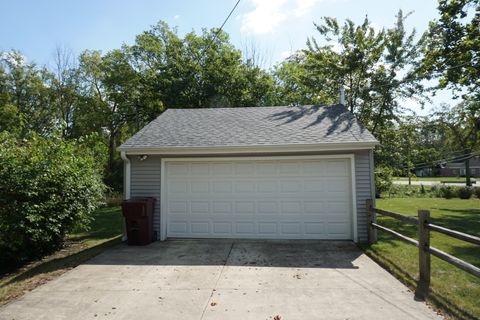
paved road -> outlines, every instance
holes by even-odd
[[[369,320],[442,319],[424,303],[415,300],[413,293],[386,271],[361,252],[351,241],[302,241],[176,240],[154,243],[145,247],[129,247],[122,245],[115,247],[27,294],[22,298],[0,309],[0,320],[104,319],[240,319],[244,320],[273,319],[291,320],[298,319],[362,319]]]
[[[441,181],[413,181],[412,179],[411,184],[414,185],[419,185],[430,186],[440,184],[442,184]],[[394,180],[393,182],[394,184],[403,185],[407,185],[409,184],[408,181],[400,180]],[[447,183],[444,185],[457,186],[465,186],[465,183]],[[476,185],[475,183],[474,186]]]

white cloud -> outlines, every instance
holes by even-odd
[[[245,33],[263,34],[272,33],[279,24],[287,18],[287,14],[284,7],[286,0],[248,0],[255,8],[241,17],[242,21],[241,31]]]
[[[294,15],[297,17],[301,17],[309,13],[312,8],[318,3],[322,0],[296,0],[296,6],[293,10]]]
[[[180,17],[180,15],[176,14],[178,15],[173,16],[173,18],[174,20],[178,20]]]
[[[247,0],[254,7],[253,10],[246,13],[240,16],[242,25],[241,28],[241,32],[245,33],[262,34],[274,33],[276,28],[289,17],[299,18],[311,12],[311,10],[315,5],[324,0]]]

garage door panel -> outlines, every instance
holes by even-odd
[[[175,214],[185,214],[189,211],[188,206],[188,201],[170,201],[169,200],[167,209],[169,213]]]
[[[258,181],[256,187],[257,185],[256,191],[262,193],[277,193],[278,191],[278,181]]]
[[[191,233],[196,234],[203,234],[207,235],[211,233],[210,230],[210,223],[207,221],[192,221],[190,224],[190,229]]]
[[[255,202],[253,201],[235,201],[235,213],[240,214],[254,214],[255,212]]]
[[[308,160],[279,160],[179,161],[167,161],[165,167],[165,201],[167,237],[272,238],[295,239],[352,239],[351,203],[349,159],[310,159]]]
[[[212,176],[219,177],[231,177],[234,173],[234,164],[230,162],[213,162],[210,164],[211,170],[211,172]]]
[[[325,187],[324,188],[325,180],[315,179],[313,180],[304,180],[303,184],[304,186],[304,191],[307,192],[320,192],[324,191]]]
[[[251,235],[255,234],[255,224],[254,222],[246,221],[236,221],[235,226],[235,230],[236,234],[249,234]]]
[[[324,228],[324,223],[322,222],[311,222],[305,224],[305,233],[310,235],[313,234],[313,235],[318,234],[318,235],[323,234],[325,233]]]
[[[280,181],[280,191],[283,193],[298,193],[302,190],[303,184],[301,180],[284,180]]]
[[[187,234],[188,227],[188,223],[184,221],[177,221],[173,220],[169,222],[168,227],[168,233],[173,235],[176,234]]]
[[[302,213],[302,202],[298,200],[293,200],[289,201],[280,201],[280,213],[284,215],[292,214],[296,216],[297,216]]]
[[[231,193],[233,188],[232,187],[232,182],[230,181],[214,181],[213,180],[212,185],[213,192],[218,193]]]
[[[209,201],[200,201],[196,200],[198,201],[191,201],[190,204],[191,211],[192,215],[199,214],[206,214],[210,213],[210,205]]]
[[[307,214],[319,214],[325,211],[325,206],[324,202],[320,201],[305,201],[304,204],[304,212]]]
[[[172,181],[169,187],[169,194],[187,193],[188,191],[188,185],[186,181]]]
[[[265,161],[266,162],[256,162],[255,165],[255,171],[257,175],[262,176],[267,176],[271,177],[272,175],[276,175],[278,169],[276,163],[269,162]]]
[[[282,222],[281,224],[280,222],[281,228],[282,235],[283,234],[292,234],[297,235],[301,234],[301,224],[298,222]]]
[[[297,162],[291,161],[293,162],[285,162],[279,163],[279,169],[280,175],[298,175],[301,171],[301,169]]]
[[[209,176],[210,174],[210,164],[208,163],[199,162],[197,163],[191,163],[190,166],[190,172],[192,177],[194,177],[201,176],[199,177],[205,176]]]
[[[231,214],[233,205],[232,202],[228,201],[213,201],[212,204],[213,208],[212,212],[215,214]]]
[[[255,182],[253,181],[239,181],[235,182],[235,192],[242,193],[254,193],[255,191]]]
[[[274,214],[278,213],[278,210],[279,206],[277,201],[265,201],[259,200],[257,203],[257,213],[260,214]]]
[[[278,233],[278,223],[276,222],[258,222],[258,233],[262,234],[266,234],[266,235],[270,234],[274,235]]]
[[[168,165],[167,176],[170,177],[188,177],[189,169],[189,165],[186,163],[169,163]]]
[[[218,221],[220,222],[214,222],[213,225],[213,233],[217,235],[227,235],[231,234],[233,230],[232,226],[232,222],[224,222]]]
[[[242,176],[245,175],[250,175],[254,173],[254,163],[252,162],[236,162],[235,165],[235,174],[238,175]]]

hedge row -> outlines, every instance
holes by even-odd
[[[480,187],[466,187],[443,185],[423,186],[425,185],[391,185],[385,190],[381,194],[382,197],[434,197],[450,199],[451,198],[469,199],[474,196],[480,199]]]

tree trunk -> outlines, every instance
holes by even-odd
[[[470,172],[470,158],[469,158],[465,160],[465,167],[466,185],[468,186],[472,186]]]
[[[113,170],[114,165],[115,149],[115,142],[116,134],[115,132],[111,132],[109,138],[109,150],[108,169],[108,170],[110,174]]]

